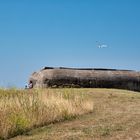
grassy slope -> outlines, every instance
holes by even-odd
[[[101,140],[134,140],[132,139],[139,140],[140,138],[140,94],[135,92],[127,91],[123,90],[105,89],[77,89],[79,93],[80,92],[84,92],[91,95],[91,98],[93,98],[94,104],[94,112],[90,114],[84,115],[76,119],[59,123],[48,125],[48,126],[32,130],[25,135],[16,137],[10,140],[38,140],[40,139],[45,140],[49,139],[50,140],[61,140],[65,139],[72,140],[76,140],[80,139],[81,140],[86,139],[86,140],[90,139]]]
[[[71,119],[83,114],[85,114],[93,111],[93,102],[89,97],[89,96],[80,92],[78,94],[77,90],[71,89],[64,89],[60,91],[60,90],[56,89],[52,90],[51,89],[43,90],[39,89],[33,90],[13,90],[15,89],[5,90],[1,89],[0,92],[0,139],[6,138],[10,138],[26,132],[32,129],[43,126],[49,124],[53,122],[58,122]]]

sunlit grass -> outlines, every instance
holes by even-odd
[[[80,116],[76,119],[74,119],[70,121],[66,121],[61,123],[51,124],[44,127],[40,127],[27,132],[26,135],[21,135],[13,138],[10,140],[26,140],[53,139],[51,140],[59,139],[68,140],[72,139],[77,140],[95,139],[100,140],[118,140],[139,139],[140,137],[140,92],[136,92],[124,90],[112,89],[108,89],[94,88],[90,89],[82,88],[73,89],[69,88],[70,89],[54,89],[48,90],[48,94],[49,96],[56,93],[63,93],[64,98],[68,99],[72,99],[75,95],[81,96],[81,101],[85,99],[85,100],[89,98],[93,101],[94,105],[94,108],[92,113],[90,113]]]
[[[58,89],[50,90],[52,89],[41,90],[43,89],[37,90],[24,90],[10,89],[6,90],[0,89],[0,137],[1,139],[15,136],[16,135],[24,133],[24,132],[34,128],[37,127],[49,124],[49,123],[61,121],[67,119],[78,116],[79,115],[93,111],[93,102],[89,97],[89,96],[81,92],[76,91],[72,89]]]

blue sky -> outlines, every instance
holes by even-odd
[[[13,86],[22,87],[26,84],[31,73],[40,69],[45,66],[54,66],[77,67],[87,67],[129,69],[140,71],[140,53],[140,4],[140,0],[20,0],[0,0],[0,86],[5,87]],[[98,49],[96,41],[107,44],[107,48]]]

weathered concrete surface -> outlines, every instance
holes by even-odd
[[[106,69],[85,69],[65,68],[61,68],[63,67],[57,68],[49,67],[45,67],[45,68],[41,70],[38,72],[34,72],[31,76],[29,80],[33,82],[33,86],[36,88],[58,87],[74,87],[93,88],[91,87],[98,88],[112,88],[125,89],[137,91],[140,91],[140,72],[124,70]]]

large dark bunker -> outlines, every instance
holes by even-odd
[[[136,91],[140,91],[140,72],[133,71],[129,70],[106,69],[90,68],[70,68],[60,67],[56,68],[52,67],[46,67],[44,68],[38,72],[34,72],[29,79],[33,84],[34,89],[35,88],[39,88],[58,87],[67,87],[86,88],[109,88],[126,89]]]

